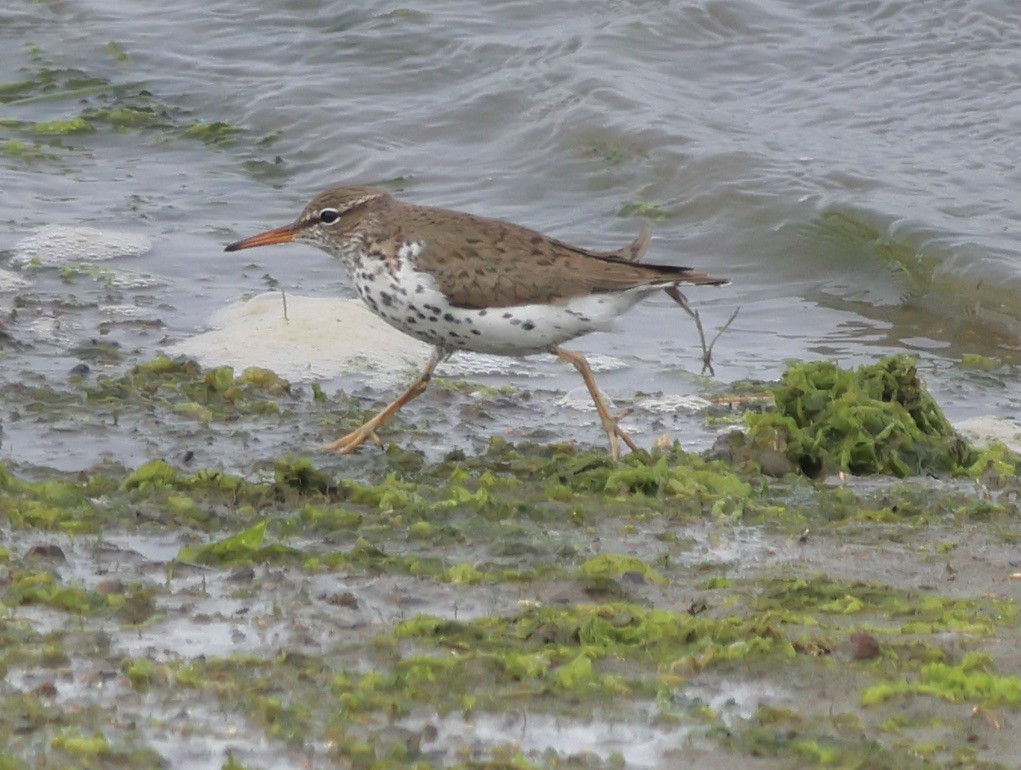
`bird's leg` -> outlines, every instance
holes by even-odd
[[[611,414],[597,386],[589,364],[582,354],[562,349],[556,346],[551,346],[548,351],[572,364],[580,373],[592,397],[604,429],[609,439],[611,456],[614,461],[619,460],[620,452],[618,438],[622,440],[633,452],[638,449],[629,435],[620,428],[616,420]]]
[[[423,393],[426,389],[436,366],[450,354],[444,349],[436,346],[428,363],[417,379],[395,400],[359,427],[338,439],[319,448],[325,451],[333,451],[339,454],[352,454],[368,437],[380,444],[375,431],[389,420],[406,404]]]

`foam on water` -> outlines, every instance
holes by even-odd
[[[142,234],[105,230],[84,226],[46,225],[21,240],[14,245],[14,262],[21,265],[32,263],[53,266],[57,266],[78,262],[104,261],[119,257],[135,257],[143,255],[152,248],[152,238]]]

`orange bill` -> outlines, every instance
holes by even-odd
[[[225,247],[225,251],[230,252],[248,248],[285,243],[293,241],[297,233],[293,225],[287,225],[264,232],[246,239],[240,240],[230,244]]]

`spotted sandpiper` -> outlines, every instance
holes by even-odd
[[[638,264],[650,241],[645,230],[629,245],[615,252],[595,252],[578,248],[518,225],[461,212],[400,202],[386,191],[368,187],[337,187],[316,195],[293,223],[227,245],[226,251],[297,241],[311,244],[342,260],[357,292],[372,311],[400,331],[435,346],[426,368],[404,393],[361,426],[322,448],[344,454],[353,452],[368,438],[380,443],[376,431],[404,405],[424,392],[436,366],[459,349],[515,357],[548,351],[575,366],[592,396],[615,461],[620,456],[619,439],[634,451],[637,445],[619,426],[600,393],[587,360],[579,353],[561,349],[560,344],[591,332],[611,329],[614,319],[650,293],[662,289],[683,305],[677,284],[722,285],[729,281],[679,266]]]

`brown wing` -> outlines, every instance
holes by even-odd
[[[500,307],[554,302],[586,294],[621,290],[643,286],[657,287],[679,283],[719,284],[727,282],[684,267],[635,264],[647,248],[649,236],[644,230],[631,245],[616,252],[590,252],[542,235],[527,228],[496,220],[485,219],[458,212],[411,206],[405,208],[403,237],[425,244],[418,258],[419,265],[429,272],[453,305],[466,308]]]

